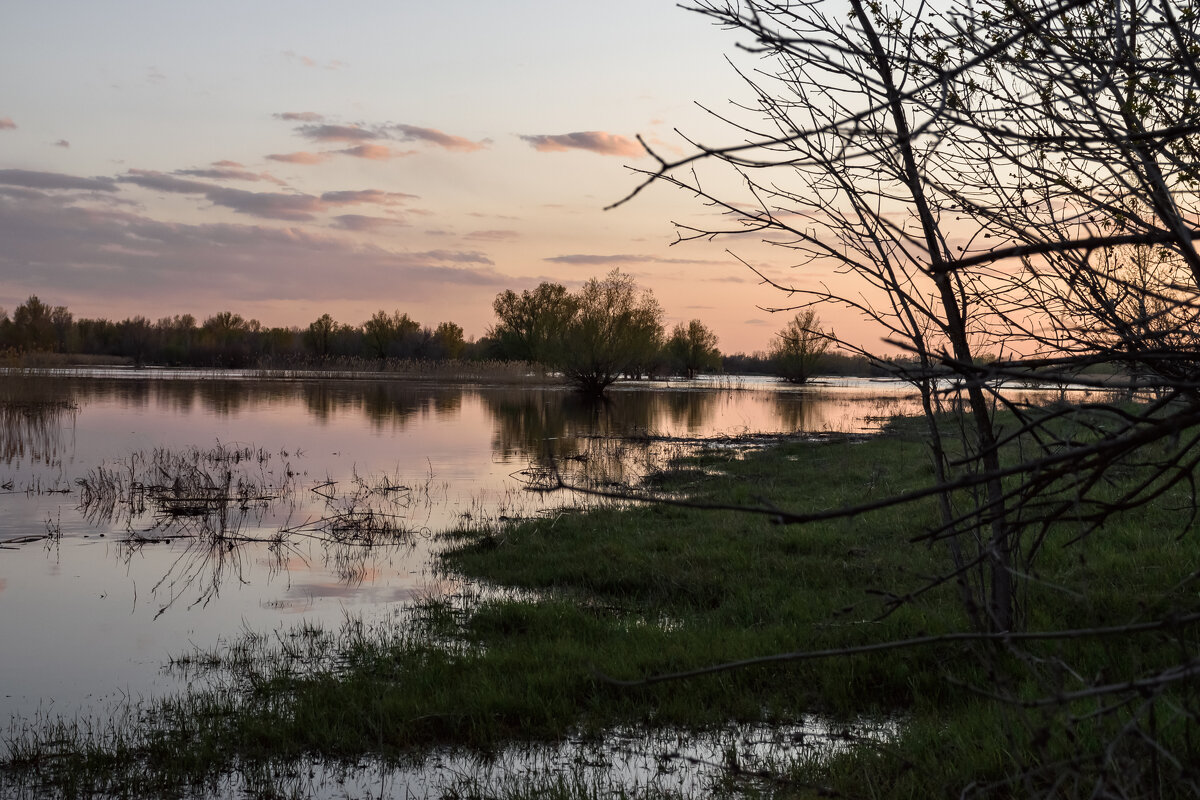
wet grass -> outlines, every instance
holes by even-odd
[[[946,569],[943,548],[912,542],[936,520],[932,501],[806,526],[778,525],[767,516],[656,505],[621,506],[448,534],[441,562],[449,586],[470,578],[467,589],[431,597],[374,626],[350,619],[339,631],[303,627],[269,636],[251,633],[220,648],[177,655],[171,667],[194,681],[192,691],[104,727],[58,721],[5,736],[0,782],[70,797],[98,791],[124,796],[204,793],[220,776],[259,774],[283,763],[394,764],[452,747],[497,754],[514,742],[558,742],[572,737],[597,738],[618,727],[646,730],[703,730],[757,722],[786,725],[818,712],[849,726],[864,718],[903,720],[896,737],[831,755],[802,750],[763,769],[746,769],[734,751],[702,795],[804,797],[823,792],[859,797],[953,796],[972,783],[999,797],[1055,791],[1054,780],[1102,767],[1108,744],[1127,749],[1121,726],[1137,714],[1152,714],[1162,748],[1196,761],[1189,688],[1155,694],[1123,716],[1102,713],[1102,699],[1027,708],[995,699],[999,693],[1029,701],[1096,680],[1117,682],[1175,664],[1196,647],[1196,625],[1182,625],[1125,636],[1030,643],[1017,649],[950,640],[890,650],[764,664],[686,679],[632,686],[620,682],[779,653],[844,649],[960,631],[967,626],[952,583],[917,592]],[[1113,625],[1194,610],[1200,548],[1193,536],[1179,536],[1178,496],[1167,494],[1159,504],[1111,524],[1081,547],[1064,547],[1074,530],[1055,531],[1026,593],[1030,630]],[[904,423],[873,439],[834,437],[752,450],[712,446],[653,475],[654,489],[711,503],[814,511],[893,495],[931,482],[932,473],[920,426]],[[466,780],[454,796],[545,797],[678,796],[672,787],[616,786],[568,770],[532,776]]]

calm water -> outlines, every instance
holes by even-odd
[[[570,480],[625,486],[695,439],[747,434],[873,430],[888,415],[917,410],[907,386],[881,381],[831,381],[797,390],[762,379],[622,388],[600,405],[551,388],[440,387],[393,381],[256,380],[231,374],[151,378],[131,374],[0,379],[0,719],[95,712],[177,688],[161,669],[168,657],[236,637],[242,630],[271,631],[310,619],[336,626],[348,614],[368,613],[427,593],[454,591],[455,585],[429,568],[435,533],[460,524],[547,513],[581,501],[578,495],[529,491],[556,464]]]
[[[428,569],[432,534],[465,522],[547,512],[579,498],[524,490],[554,461],[571,477],[616,485],[635,481],[656,455],[678,449],[679,443],[623,444],[618,437],[646,433],[685,438],[775,432],[870,429],[879,417],[908,407],[903,387],[857,380],[807,391],[780,391],[770,382],[741,381],[738,388],[679,386],[617,390],[607,404],[590,403],[558,389],[437,387],[392,381],[260,381],[227,377],[186,378],[0,377],[0,676],[0,717],[67,713],[170,689],[159,669],[170,655],[234,636],[242,629],[271,630],[307,617],[337,624],[345,614],[450,589]],[[396,544],[365,548],[362,535],[386,523]]]

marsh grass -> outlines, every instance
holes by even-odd
[[[309,551],[299,547],[301,540],[317,544],[324,560],[344,584],[361,582],[371,559],[390,549],[411,548],[422,531],[418,522],[439,499],[432,495],[433,475],[411,486],[402,485],[395,476],[380,475],[367,478],[356,474],[346,482],[327,480],[306,488],[300,486],[299,454],[286,451],[272,452],[244,444],[220,444],[207,448],[160,449],[133,453],[119,461],[99,465],[78,481],[78,512],[92,526],[125,528],[116,552],[127,561],[150,545],[174,547],[175,557],[151,591],[160,603],[159,615],[186,598],[187,606],[207,605],[229,580],[243,581],[250,557],[270,571],[286,570],[289,559],[309,560]],[[300,508],[309,516],[296,522]]]
[[[229,537],[227,512],[232,508],[244,514],[290,497],[295,491],[295,474],[287,463],[278,471],[267,468],[274,454],[245,445],[218,445],[213,448],[158,449],[148,452],[135,452],[120,462],[99,465],[76,482],[79,489],[79,512],[92,524],[131,524],[148,513],[155,521],[155,528],[168,530],[190,517],[206,521],[205,529],[213,538]]]
[[[661,783],[624,788],[569,764],[538,775],[487,772],[465,777],[447,796],[546,797],[809,796],[815,793],[913,798],[954,795],[969,785],[990,796],[1069,795],[1083,785],[1055,785],[1087,767],[1101,770],[1112,748],[1137,755],[1151,721],[1163,751],[1183,755],[1183,765],[1145,760],[1162,774],[1163,797],[1187,793],[1168,780],[1198,762],[1188,683],[1130,704],[1127,715],[1104,713],[1102,699],[1021,707],[1102,679],[1117,682],[1169,666],[1197,647],[1194,623],[1116,637],[1031,642],[1019,649],[943,641],[879,652],[771,663],[681,680],[628,687],[615,683],[778,653],[843,649],[961,631],[966,619],[951,582],[929,586],[947,567],[939,545],[914,542],[937,521],[933,501],[922,501],[804,527],[774,524],[768,516],[654,504],[625,504],[503,525],[462,528],[446,536],[440,562],[445,585],[468,587],[452,594],[435,594],[375,625],[349,619],[338,632],[312,628],[266,636],[250,633],[221,647],[178,656],[171,668],[186,671],[194,689],[116,726],[82,729],[52,723],[9,733],[0,780],[70,796],[126,784],[162,793],[289,764],[394,764],[446,752],[504,753],[516,743],[601,742],[613,731],[700,731],[763,724],[782,731],[817,712],[842,723],[853,740],[863,719],[900,720],[897,726],[838,750],[777,750],[752,763],[736,748],[722,750],[711,780],[688,790]],[[1194,610],[1200,546],[1176,510],[1187,498],[1169,491],[1154,505],[1118,518],[1080,542],[1076,525],[1050,530],[1024,590],[1029,630],[1108,626]],[[716,504],[810,510],[854,505],[929,484],[933,474],[919,424],[896,420],[880,437],[828,437],[739,450],[717,441],[653,476],[654,490]],[[1084,437],[1089,425],[1064,417],[1063,441]],[[681,760],[670,767],[684,772],[696,766]]]

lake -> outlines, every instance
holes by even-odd
[[[599,404],[557,387],[439,386],[404,381],[293,379],[264,380],[249,374],[130,370],[2,376],[0,388],[0,669],[0,716],[26,721],[59,715],[96,714],[180,688],[162,667],[172,656],[232,639],[244,631],[270,632],[308,620],[336,626],[348,615],[370,614],[430,593],[456,592],[456,582],[430,567],[437,533],[462,525],[490,523],[514,517],[557,513],[590,500],[577,493],[544,490],[558,473],[568,482],[619,491],[702,440],[735,448],[754,444],[749,434],[870,432],[891,415],[918,410],[911,388],[898,382],[857,379],[827,380],[796,389],[765,378],[718,378],[693,382],[624,384]]]

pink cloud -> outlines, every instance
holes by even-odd
[[[311,123],[324,121],[324,116],[320,113],[308,111],[302,112],[287,112],[277,113],[272,116],[278,119],[288,121],[292,121],[307,122]]]
[[[554,135],[523,135],[519,137],[540,152],[560,152],[574,149],[590,151],[603,155],[635,157],[646,154],[644,149],[635,141],[623,136],[599,131],[585,131]]]
[[[283,56],[290,60],[299,62],[303,67],[313,68],[322,66],[316,59],[296,52],[291,50],[282,51]],[[324,69],[331,70],[336,70],[349,65],[344,60],[338,59],[331,59],[323,65]]]
[[[312,67],[316,66],[316,61],[309,57],[302,55],[290,50],[285,50],[282,54],[288,59],[298,61],[304,66],[308,67]]]
[[[464,238],[476,240],[491,241],[507,241],[519,238],[520,234],[516,231],[512,230],[479,230],[467,234]]]
[[[317,153],[305,151],[283,154],[269,154],[265,157],[270,160],[287,163],[310,165],[322,163],[330,158],[330,154],[326,153]]]
[[[462,137],[451,135],[435,129],[403,124],[387,126],[397,133],[396,138],[401,141],[422,141],[437,145],[446,149],[467,152],[476,151],[484,148],[490,143],[487,139],[476,142]]]
[[[412,155],[416,151],[396,151],[385,145],[377,144],[363,144],[337,151],[339,153],[365,159],[382,161]]]
[[[724,264],[728,262],[701,259],[667,258],[650,255],[624,254],[605,255],[597,254],[570,254],[546,258],[542,260],[554,263],[589,266],[640,263],[679,264]]]
[[[16,129],[17,125],[13,121],[11,118],[5,117],[0,119],[0,130],[9,130]]]

